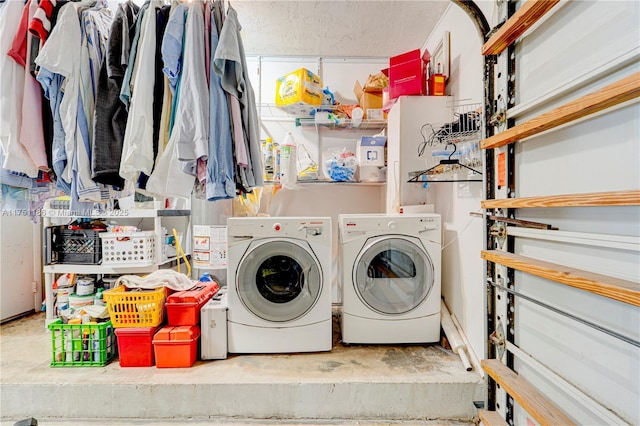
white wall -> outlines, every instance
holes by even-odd
[[[442,295],[451,313],[457,317],[466,333],[475,352],[482,358],[485,351],[485,321],[483,291],[485,285],[482,260],[480,258],[480,251],[483,247],[483,219],[471,217],[468,213],[480,211],[480,201],[483,197],[483,183],[435,183],[429,185],[428,201],[435,204],[436,212],[442,215],[443,230],[442,275]],[[464,11],[452,3],[423,46],[434,53],[446,30],[450,33],[450,75],[447,81],[446,94],[454,97],[457,104],[483,103],[483,58],[480,53],[482,42],[475,25]],[[492,2],[482,1],[478,4],[489,14],[492,10]],[[443,146],[437,146],[435,150],[441,150]],[[490,23],[492,17],[487,17]]]

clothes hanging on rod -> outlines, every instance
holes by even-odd
[[[131,77],[131,84],[134,88],[131,94],[129,109],[129,114],[126,127],[119,172],[121,177],[127,181],[128,188],[133,188],[140,172],[150,176],[154,164],[153,146],[153,95],[155,76],[156,17],[155,10],[150,5],[148,9],[142,16],[142,24]]]
[[[244,50],[239,32],[241,27],[234,9],[229,5],[224,19],[219,42],[214,57],[215,71],[221,75],[222,86],[227,93],[237,98],[240,103],[243,127],[248,146],[250,164],[245,168],[249,189],[258,186],[263,186],[264,182],[262,174],[262,161],[260,148],[258,118],[254,92],[249,79]],[[236,150],[238,145],[236,140]]]
[[[135,34],[135,26],[140,8],[132,2],[126,2],[118,5],[109,33],[106,54],[101,66],[95,107],[94,136],[92,148],[92,178],[97,182],[123,188],[124,180],[119,173],[120,163],[128,114],[124,105],[119,97],[130,54],[132,41]]]
[[[192,190],[196,171],[195,164],[196,159],[208,156],[209,121],[208,123],[209,109],[208,99],[201,95],[208,92],[206,81],[204,61],[204,20],[202,4],[192,3],[188,8],[184,37],[184,44],[182,62],[182,70],[179,87],[176,93],[177,100],[174,125],[171,131],[168,147],[159,161],[159,165],[149,179],[148,190],[159,195],[170,189],[175,196],[188,197]]]
[[[2,111],[19,111],[15,114],[2,114],[2,149],[0,153],[2,183],[8,182],[35,190],[29,180],[42,176],[42,169],[52,166],[56,190],[71,195],[71,208],[82,209],[134,192],[159,197],[190,197],[196,181],[199,195],[211,201],[232,198],[263,184],[261,155],[254,93],[248,78],[244,51],[239,35],[240,27],[235,11],[224,1],[183,3],[152,0],[139,7],[130,1],[118,5],[115,14],[105,7],[104,1],[28,0],[25,6],[3,5],[0,19],[14,18],[14,26],[2,25],[2,49],[8,53],[22,21],[25,34],[29,26],[30,31],[17,45],[23,65],[2,60],[3,88],[13,81],[21,96],[2,97]],[[29,128],[21,118],[43,108],[53,116],[51,142],[48,157],[43,137],[29,137],[30,142],[37,141],[38,151],[29,151],[25,145],[7,143],[32,130],[42,133],[43,124]],[[36,52],[37,81],[26,71],[31,52]],[[41,96],[28,100],[24,94]],[[43,106],[41,98],[43,92],[47,99]]]
[[[210,112],[209,157],[207,164],[207,176],[205,192],[207,200],[212,201],[235,198],[233,147],[233,142],[231,131],[227,95],[222,87],[220,75],[215,70],[214,64],[210,64],[210,90],[209,94]],[[210,40],[211,51],[215,53],[219,40],[219,29],[222,25],[219,3],[212,8]],[[213,54],[210,59],[214,59]]]
[[[20,19],[23,13],[24,4],[20,2],[9,2],[2,7],[0,17],[0,46],[2,50],[0,57],[0,69],[2,77],[0,81],[0,139],[4,156],[2,165],[5,169],[34,178],[38,177],[38,167],[27,154],[19,141],[19,130],[21,126],[21,118],[25,72],[24,67],[7,54],[12,48],[14,38],[19,29]]]

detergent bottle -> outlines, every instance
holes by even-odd
[[[297,156],[296,145],[290,132],[287,134],[280,148],[280,177],[281,183],[284,188],[293,189],[295,186],[297,178]]]

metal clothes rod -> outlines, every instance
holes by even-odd
[[[556,308],[537,300],[496,283],[487,278],[487,282],[496,288],[507,292],[528,301],[538,305],[544,308],[583,324],[637,347],[640,347],[640,342],[629,337],[616,332],[574,315]]]

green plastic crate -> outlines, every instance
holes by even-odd
[[[107,364],[117,356],[117,339],[111,321],[95,324],[65,324],[59,319],[47,325],[52,334],[52,360],[50,366],[55,367],[69,367],[102,366]]]

